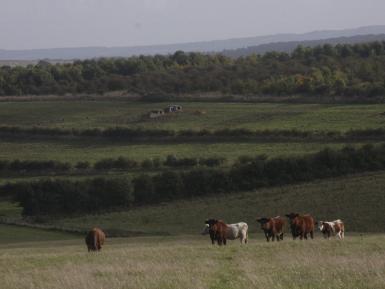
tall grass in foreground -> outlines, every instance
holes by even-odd
[[[108,240],[102,252],[98,254],[87,254],[83,240],[75,241],[48,242],[37,245],[27,245],[14,249],[0,247],[0,274],[2,278],[0,288],[15,289],[33,288],[70,289],[106,288],[110,289],[121,288],[222,288],[260,288],[311,289],[356,288],[380,289],[385,287],[385,235],[349,236],[344,241],[316,239],[312,241],[294,241],[287,239],[279,243],[268,243],[251,238],[249,245],[241,246],[238,241],[233,241],[226,247],[213,247],[207,237],[149,238],[141,238]]]

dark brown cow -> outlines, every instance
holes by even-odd
[[[88,252],[93,251],[100,251],[105,241],[105,235],[103,231],[101,229],[97,228],[94,228],[88,232],[85,238],[85,240],[88,250]]]
[[[220,245],[221,247],[222,244],[226,245],[226,239],[227,225],[221,220],[211,219],[209,219],[205,222],[208,226],[209,224],[210,236],[212,240],[216,240],[219,246]]]
[[[306,240],[309,233],[312,240],[314,237],[314,231],[315,223],[314,218],[310,215],[300,215],[296,213],[291,213],[286,215],[289,219],[290,227],[293,238],[294,239],[299,236],[301,240],[305,238]]]
[[[276,240],[278,241],[283,240],[283,228],[285,221],[284,219],[279,216],[272,218],[260,218],[256,220],[261,224],[261,228],[264,232],[267,242],[269,242],[271,237],[272,241]]]

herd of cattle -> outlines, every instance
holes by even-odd
[[[331,235],[338,236],[339,239],[344,239],[344,223],[340,220],[330,221],[322,221],[316,222],[311,215],[300,215],[295,213],[291,213],[286,215],[288,219],[291,233],[293,238],[307,239],[309,234],[313,240],[314,236],[315,225],[319,224],[319,230],[323,233],[324,237],[329,239]],[[221,220],[209,219],[205,221],[205,226],[202,232],[203,236],[209,234],[212,244],[225,245],[227,240],[240,239],[240,243],[247,243],[248,239],[248,225],[243,222],[232,224],[226,224]],[[256,220],[261,226],[266,238],[267,242],[276,240],[278,241],[283,240],[284,228],[286,221],[283,217],[278,216],[271,218],[260,218]]]
[[[339,239],[344,239],[344,224],[341,220],[329,221],[318,221],[317,223],[311,215],[301,215],[294,213],[286,214],[289,222],[289,227],[293,238],[307,239],[309,234],[313,240],[314,236],[315,225],[319,224],[319,229],[323,234],[325,238],[329,239],[331,235],[338,236]],[[240,239],[240,242],[246,244],[248,241],[248,227],[247,223],[243,222],[232,224],[225,224],[222,220],[212,219],[205,220],[205,226],[202,232],[202,235],[209,235],[211,240],[212,244],[226,245],[227,240],[231,240]],[[286,220],[279,216],[271,218],[260,218],[256,220],[261,226],[266,238],[267,242],[276,240],[278,241],[283,240],[284,230]],[[95,228],[87,233],[85,240],[88,250],[89,251],[100,251],[105,241],[105,234],[100,228]]]

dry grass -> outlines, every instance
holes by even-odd
[[[19,248],[0,246],[0,274],[3,278],[0,288],[14,289],[33,288],[65,288],[69,289],[106,288],[253,288],[366,288],[374,289],[385,288],[385,235],[358,236],[347,236],[345,241],[317,239],[305,242],[286,240],[280,243],[266,243],[261,239],[253,237],[248,245],[242,246],[235,240],[226,247],[212,247],[207,237],[189,236],[160,238],[158,237],[109,240],[102,252],[88,254],[81,240],[21,244]]]

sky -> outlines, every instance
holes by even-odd
[[[176,43],[203,41],[283,33],[300,33],[318,30],[351,28],[370,25],[385,25],[385,0],[379,0],[0,0],[0,49],[20,49],[93,46],[129,46]]]

